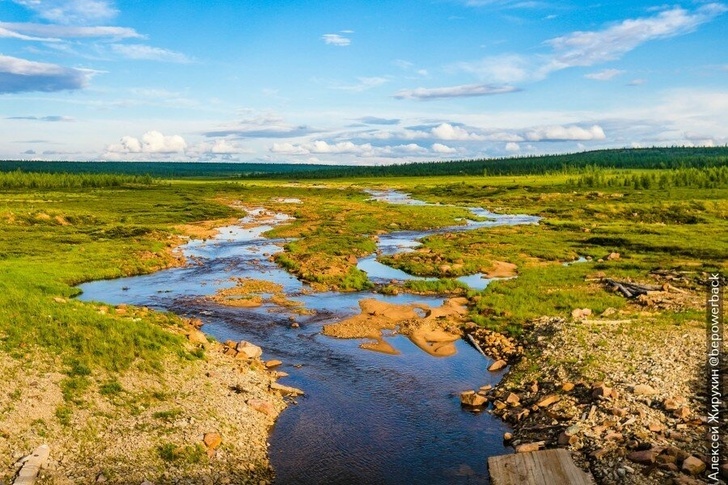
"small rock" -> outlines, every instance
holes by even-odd
[[[616,260],[620,259],[620,253],[615,252],[611,252],[606,258],[608,260]]]
[[[187,335],[189,342],[194,345],[200,345],[205,346],[209,343],[204,333],[199,330],[191,330]]]
[[[602,317],[609,317],[614,315],[618,312],[615,308],[611,307],[606,308],[601,314]]]
[[[537,406],[541,408],[544,408],[549,406],[559,401],[560,399],[559,395],[554,394],[550,394],[539,401],[537,402]]]
[[[701,460],[693,456],[690,456],[683,461],[681,469],[684,473],[695,476],[701,474],[706,468],[706,464]]]
[[[652,432],[658,433],[663,431],[664,429],[663,425],[659,423],[653,422],[648,425],[649,430]]]
[[[209,432],[204,434],[203,441],[207,448],[215,450],[221,445],[222,441],[221,435],[216,432]]]
[[[654,449],[648,449],[650,450],[636,451],[631,452],[627,455],[627,459],[634,462],[642,464],[651,464],[655,463],[658,454],[658,450]]]
[[[640,384],[635,386],[634,386],[632,390],[632,393],[636,395],[646,395],[644,396],[657,394],[657,392],[652,386],[644,384]]]
[[[291,323],[290,328],[294,328],[295,329],[300,328],[300,324],[296,322],[292,322],[294,323]]]
[[[584,309],[574,309],[572,312],[572,318],[576,320],[580,320],[586,318],[586,317],[591,315],[592,313],[591,309],[587,308],[582,308]]]
[[[503,441],[506,443],[510,443],[513,439],[514,438],[512,433],[508,432],[505,432],[503,435]]]
[[[270,360],[265,363],[265,367],[269,369],[282,365],[282,361],[278,360]]]
[[[251,399],[246,403],[250,406],[257,411],[272,417],[275,417],[277,414],[276,410],[274,406],[271,402],[260,399]]]
[[[611,409],[610,410],[611,414],[615,416],[621,417],[625,417],[628,413],[628,409],[624,408],[615,407]]]
[[[466,391],[460,394],[460,399],[461,405],[468,407],[481,407],[487,404],[487,399],[479,394],[474,393],[474,391]]]
[[[666,411],[673,411],[677,410],[680,406],[680,404],[677,399],[669,398],[668,398],[663,401],[663,406]]]
[[[296,388],[276,383],[271,383],[270,388],[271,390],[280,392],[283,395],[291,395],[296,396],[304,394],[304,391]]]
[[[107,479],[103,473],[99,473],[97,476],[95,481],[98,483],[103,483],[107,481]]]
[[[516,446],[515,449],[516,453],[525,453],[537,451],[546,444],[542,441],[539,442],[526,443]]]
[[[566,382],[562,385],[561,389],[565,392],[569,392],[573,390],[575,386],[574,383],[570,382]]]
[[[510,392],[506,398],[506,403],[512,405],[512,406],[516,406],[520,404],[520,399],[518,395],[514,393]]]
[[[260,357],[262,354],[262,348],[249,342],[245,341],[241,341],[236,344],[236,349],[239,354],[243,354],[244,357],[248,359],[254,359]]]
[[[678,418],[683,420],[687,419],[690,415],[690,409],[685,406],[682,406],[673,413],[674,416]]]
[[[612,389],[601,383],[593,388],[592,393],[592,398],[599,399],[605,399],[611,396]]]
[[[601,448],[596,450],[590,454],[593,458],[597,460],[601,460],[608,454],[608,450],[605,448]]]
[[[578,440],[578,436],[569,434],[567,431],[562,431],[559,435],[557,441],[559,446],[569,446],[575,444]]]
[[[488,371],[497,371],[502,369],[507,366],[507,362],[506,361],[501,359],[496,361],[488,367]]]
[[[663,454],[658,455],[656,459],[656,463],[661,464],[676,463],[677,461],[677,457],[673,455],[669,454],[661,453]]]

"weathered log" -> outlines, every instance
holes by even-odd
[[[661,287],[653,285],[642,285],[629,282],[618,281],[606,278],[603,281],[621,293],[628,298],[633,298],[640,295],[646,295],[651,292],[658,292],[663,291]]]
[[[479,352],[483,357],[488,358],[487,356],[477,342],[472,336],[471,334],[466,334],[469,341]]]

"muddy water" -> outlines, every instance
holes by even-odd
[[[358,341],[333,339],[319,334],[321,326],[358,313],[360,298],[375,298],[394,303],[422,302],[434,306],[442,304],[442,298],[407,295],[387,296],[370,293],[310,293],[305,285],[269,261],[267,256],[278,251],[283,241],[263,238],[262,233],[287,220],[284,215],[255,212],[241,221],[242,225],[224,228],[216,239],[205,241],[192,241],[182,248],[191,265],[143,276],[83,284],[81,300],[140,305],[203,319],[205,332],[221,340],[250,340],[265,348],[263,359],[281,359],[285,364],[279,369],[291,374],[280,382],[304,389],[307,393],[280,416],[270,437],[270,456],[280,484],[379,483],[487,483],[486,457],[507,452],[500,440],[506,426],[486,413],[475,414],[460,408],[458,392],[497,382],[501,373],[487,373],[489,362],[462,341],[457,342],[457,355],[446,358],[430,357],[404,337],[395,334],[387,339],[401,354],[389,355],[361,350]],[[265,279],[282,285],[287,296],[316,311],[314,315],[292,315],[284,309],[270,304],[247,309],[223,307],[200,297],[214,294],[218,289],[233,286],[232,276]],[[434,232],[401,232],[381,236],[379,250],[386,254],[413,249],[418,239]],[[372,280],[410,279],[410,275],[379,264],[371,257],[360,260],[359,267],[369,272]],[[494,216],[482,210],[476,214],[494,217],[486,222],[471,222],[450,230],[463,230],[490,225],[534,223],[535,219],[522,216]],[[374,197],[387,202],[424,204],[397,192],[373,192]],[[489,281],[476,274],[469,279],[475,287],[485,287]],[[258,222],[257,227],[243,228],[250,222]],[[291,328],[292,319],[301,327]]]

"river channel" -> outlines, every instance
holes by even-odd
[[[462,391],[498,382],[503,372],[487,373],[489,362],[463,341],[456,342],[457,354],[450,357],[433,357],[420,350],[403,335],[391,335],[386,340],[400,352],[397,356],[359,349],[360,341],[331,338],[320,334],[321,326],[359,313],[358,301],[366,297],[393,303],[424,303],[432,307],[441,305],[444,298],[403,294],[387,296],[368,291],[351,293],[315,292],[269,260],[269,255],[280,251],[284,240],[268,239],[262,234],[278,224],[285,224],[289,217],[255,208],[237,225],[223,228],[215,239],[190,241],[181,248],[190,265],[147,275],[82,284],[79,300],[145,306],[203,320],[203,331],[219,340],[248,340],[264,348],[264,360],[279,359],[285,363],[278,369],[290,374],[279,382],[303,389],[306,393],[280,415],[270,435],[270,456],[279,484],[303,484],[488,483],[486,457],[510,452],[501,444],[506,425],[487,413],[474,413],[461,408],[458,395]],[[255,308],[227,307],[203,298],[235,284],[232,278],[264,279],[282,285],[285,295],[315,312],[311,315],[298,315],[269,303]],[[538,219],[531,216],[493,214],[481,208],[469,208],[478,221],[464,221],[461,225],[430,231],[400,231],[379,236],[378,250],[385,255],[415,249],[421,238],[434,233],[470,230],[498,225],[534,224]],[[360,259],[358,265],[374,283],[409,279],[414,277],[377,262],[374,255]],[[424,205],[397,191],[368,191],[375,202]],[[461,279],[475,289],[484,289],[490,281],[479,275],[472,275]],[[294,319],[300,326],[292,329]]]

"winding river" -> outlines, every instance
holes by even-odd
[[[262,235],[277,224],[286,223],[289,217],[256,209],[234,226],[222,228],[218,237],[207,241],[192,240],[181,248],[191,264],[147,275],[82,284],[80,300],[145,306],[203,320],[203,330],[218,340],[249,340],[263,347],[265,360],[278,359],[285,363],[280,369],[290,374],[279,382],[303,389],[307,394],[280,414],[270,436],[270,458],[280,484],[488,483],[486,457],[509,452],[500,440],[507,426],[487,413],[474,413],[460,408],[458,392],[497,382],[503,372],[487,373],[489,362],[463,341],[456,342],[457,354],[446,358],[432,357],[419,349],[402,335],[391,335],[386,340],[401,353],[395,356],[359,349],[359,341],[329,338],[320,334],[321,326],[359,313],[358,300],[368,297],[399,304],[419,302],[438,307],[444,298],[402,294],[390,297],[366,291],[354,293],[312,293],[307,286],[268,260],[270,254],[280,251],[283,240],[267,239]],[[314,315],[295,315],[273,303],[246,309],[223,306],[202,298],[234,285],[233,277],[264,279],[282,285],[286,296],[315,311]],[[378,247],[383,255],[414,249],[421,238],[436,233],[469,230],[497,225],[534,224],[537,217],[493,214],[479,208],[469,208],[480,220],[432,231],[403,231],[380,235]],[[411,279],[410,275],[377,262],[374,255],[359,260],[358,265],[375,282]],[[425,204],[397,191],[369,191],[373,199],[384,203]],[[489,281],[478,274],[461,279],[473,288],[484,289]]]

